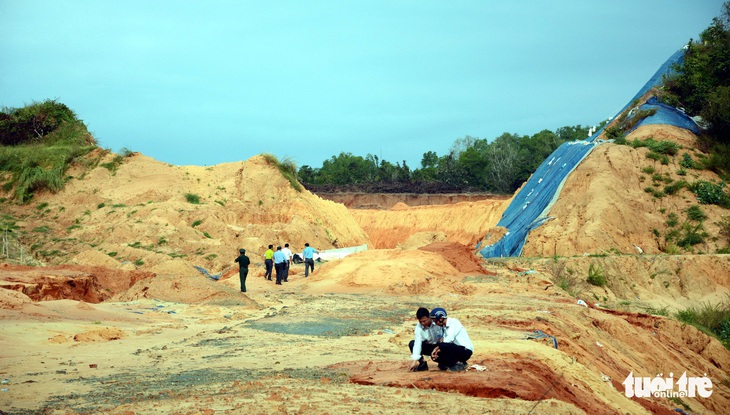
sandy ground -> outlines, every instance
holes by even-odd
[[[138,154],[128,158],[114,171],[99,166],[113,157],[100,151],[72,171],[72,178],[61,193],[36,195],[31,205],[2,204],[4,224],[18,230],[17,244],[34,251],[34,267],[0,263],[0,412],[15,414],[150,414],[327,413],[397,414],[422,411],[473,414],[677,414],[676,409],[698,414],[723,414],[730,403],[730,353],[715,339],[664,314],[691,305],[725,300],[730,292],[730,257],[711,254],[723,241],[710,240],[693,255],[664,255],[654,229],[663,233],[668,210],[680,212],[693,201],[685,192],[656,201],[642,189],[643,150],[607,144],[598,147],[567,181],[551,214],[555,218],[529,235],[524,258],[482,260],[471,249],[478,240],[497,240],[506,230],[495,227],[509,200],[485,200],[447,205],[410,207],[400,203],[387,210],[351,210],[306,191],[298,192],[262,157],[209,167],[168,165]],[[406,372],[417,307],[444,307],[467,327],[476,349],[466,373],[441,372],[432,364],[428,372]],[[262,257],[267,245],[289,242],[297,252],[307,241],[319,250],[366,244],[371,248],[340,260],[316,264],[315,273],[305,280],[302,265],[294,265],[289,281],[281,287],[263,279]],[[714,384],[710,398],[626,398],[622,382],[631,373],[644,378],[669,373],[708,377]],[[253,260],[245,294],[241,292],[233,260],[242,246]],[[670,128],[642,127],[634,133],[675,140],[691,147],[693,138]],[[584,282],[590,270],[600,269],[609,283],[597,288]],[[708,233],[726,211],[706,206]],[[556,338],[558,348],[550,338],[528,339],[537,330]],[[206,277],[196,266],[222,277],[217,282]],[[674,174],[672,166],[657,166],[661,173]],[[199,203],[190,203],[186,194],[199,196]]]

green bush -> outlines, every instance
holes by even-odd
[[[677,225],[678,223],[678,217],[676,213],[672,212],[668,215],[668,217],[666,223],[667,226],[669,227],[673,227]]]
[[[186,201],[192,204],[199,204],[200,202],[200,197],[197,195],[196,194],[186,193],[185,195]]]
[[[617,144],[622,144],[626,143],[625,136],[622,129],[618,125],[614,124],[614,125],[610,127],[605,130],[605,136],[609,139],[614,139]],[[619,139],[622,142],[618,143]]]
[[[668,195],[672,195],[674,194],[683,188],[687,187],[688,185],[686,181],[682,180],[669,184],[664,187],[664,192]]]
[[[4,108],[0,113],[0,145],[11,146],[22,144],[37,143],[45,140],[49,134],[58,129],[63,122],[72,123],[78,121],[74,112],[65,105],[54,100],[46,100],[42,102],[36,102],[21,108]]]
[[[680,166],[686,168],[690,169],[694,169],[698,168],[694,160],[689,153],[685,152],[684,154],[683,152],[682,158],[679,163]]]
[[[695,225],[690,224],[689,222],[685,222],[682,227],[682,231],[677,241],[677,245],[685,249],[690,249],[692,246],[700,244],[705,242],[705,239],[708,235],[704,230],[703,224],[701,222]]]
[[[694,193],[701,204],[713,204],[725,207],[730,207],[730,196],[724,191],[725,185],[724,181],[718,184],[702,180],[698,181],[693,183],[689,188]]]
[[[594,286],[603,287],[607,284],[607,280],[603,274],[603,271],[601,267],[590,263],[588,274],[586,281]]]
[[[35,103],[19,109],[3,109],[0,113],[0,170],[11,173],[11,178],[3,184],[3,189],[9,191],[14,188],[14,198],[22,203],[28,202],[36,192],[46,190],[56,192],[63,188],[66,180],[65,173],[70,164],[97,147],[94,140],[82,122],[64,105],[50,100],[39,103]]]
[[[692,205],[686,209],[687,216],[690,220],[698,222],[700,222],[707,218],[707,216],[698,205]]]

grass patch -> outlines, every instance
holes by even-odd
[[[284,161],[280,161],[273,155],[266,152],[263,156],[267,162],[271,165],[276,166],[283,176],[289,181],[291,185],[296,191],[301,192],[303,189],[302,185],[299,183],[298,178],[297,168],[294,162],[290,159],[285,159]]]
[[[730,304],[727,300],[713,305],[709,303],[702,303],[694,307],[687,308],[676,313],[675,316],[681,322],[692,325],[702,331],[715,337],[722,342],[725,347],[730,349]]]
[[[693,221],[700,222],[706,219],[708,217],[707,216],[702,210],[699,206],[695,205],[688,207],[686,211],[687,215],[688,218]]]

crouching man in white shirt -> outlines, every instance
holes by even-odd
[[[462,371],[468,367],[467,360],[472,356],[474,348],[469,336],[466,330],[460,322],[455,318],[447,316],[446,312],[443,308],[437,307],[431,311],[430,316],[434,323],[443,329],[443,335],[438,344],[431,354],[431,358],[438,363],[439,370]]]
[[[417,310],[416,317],[419,322],[414,329],[414,340],[410,341],[409,346],[411,353],[411,357],[412,361],[409,367],[409,371],[427,371],[428,367],[427,362],[423,359],[423,355],[431,355],[436,347],[443,330],[432,321],[428,309],[422,307]]]

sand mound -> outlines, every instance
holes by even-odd
[[[309,285],[306,290],[312,292],[363,292],[384,291],[394,294],[418,294],[451,292],[463,294],[472,292],[461,283],[462,273],[439,253],[420,250],[394,250],[373,250],[351,255],[344,260],[329,262],[318,268],[310,278]]]
[[[117,301],[131,301],[146,298],[172,302],[189,303],[199,303],[223,305],[233,305],[258,308],[258,305],[247,296],[231,286],[210,279],[199,273],[191,276],[185,275],[180,276],[162,275],[141,281],[127,291],[117,294],[112,300]]]
[[[12,290],[4,289],[0,289],[0,308],[5,309],[21,309],[25,305],[32,303],[32,300],[26,295],[20,292]]]
[[[125,334],[122,330],[114,327],[103,327],[105,328],[91,330],[77,334],[73,338],[74,341],[79,342],[96,342],[105,341],[118,340],[123,338]]]
[[[668,216],[673,213],[681,219],[680,223],[686,219],[686,208],[698,204],[696,197],[685,187],[673,195],[656,198],[644,189],[653,187],[654,177],[662,176],[662,181],[655,184],[660,191],[669,182],[704,180],[719,182],[718,178],[713,172],[702,170],[692,171],[693,177],[678,175],[679,166],[673,164],[663,165],[646,157],[649,149],[607,143],[599,146],[583,161],[567,179],[559,197],[548,215],[553,218],[530,233],[521,255],[531,257],[568,256],[614,252],[633,254],[639,253],[637,246],[645,253],[654,254],[663,252],[667,246],[666,235],[673,230],[667,225]],[[652,138],[673,141],[689,147],[694,141],[692,133],[679,128],[667,126],[647,126],[638,128],[628,136],[627,140]],[[710,235],[717,235],[719,231],[717,223],[728,211],[716,205],[702,205],[701,209],[708,217],[703,224],[705,231]],[[699,249],[705,252],[714,252],[727,243],[721,239],[707,238]],[[653,174],[645,173],[648,168],[653,169]]]
[[[334,248],[369,244],[368,237],[343,205],[322,199],[306,190],[298,191],[263,156],[256,156],[244,162],[226,163],[210,167],[169,165],[139,154],[124,159],[114,172],[100,166],[85,172],[79,164],[69,174],[76,178],[68,181],[65,188],[56,194],[37,194],[34,202],[47,204],[47,210],[54,212],[56,219],[50,224],[42,211],[28,215],[24,225],[29,230],[42,226],[49,230],[44,234],[36,233],[38,250],[55,253],[44,258],[48,263],[66,263],[132,270],[152,270],[156,273],[175,275],[190,275],[194,265],[219,272],[230,268],[240,248],[246,248],[253,264],[260,263],[268,245],[290,243],[294,251],[300,251],[306,241],[322,250]],[[89,156],[100,164],[112,162],[114,155],[98,151]],[[72,241],[84,241],[84,246],[95,248],[79,250],[79,244]]]
[[[466,274],[484,274],[488,272],[482,266],[482,260],[474,255],[472,251],[466,247],[458,243],[442,242],[437,242],[418,248],[424,251],[438,253],[456,269],[461,273]]]

